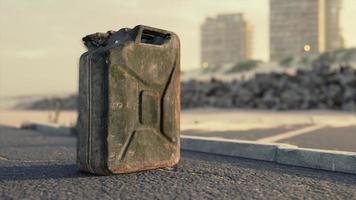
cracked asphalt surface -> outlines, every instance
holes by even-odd
[[[55,135],[48,135],[26,130],[21,130],[9,127],[0,126],[0,199],[324,199],[356,199],[356,175],[329,172],[310,169],[286,166],[265,162],[186,151],[182,151],[182,157],[179,166],[174,169],[161,169],[123,175],[109,176],[96,176],[79,171],[75,163],[75,146],[76,142],[74,137]]]

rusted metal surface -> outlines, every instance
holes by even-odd
[[[125,28],[116,32],[98,33],[86,36],[82,39],[89,50],[80,57],[79,94],[78,141],[77,150],[77,162],[82,170],[101,175],[132,172],[163,167],[172,167],[178,163],[180,156],[179,128],[180,124],[180,47],[178,36],[172,32],[140,25],[132,29]]]

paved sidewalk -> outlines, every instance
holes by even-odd
[[[214,109],[197,109],[183,112],[182,117],[182,133],[186,135],[193,136],[216,137],[228,139],[235,139],[274,143],[285,143],[305,148],[310,148],[345,151],[356,152],[356,113],[335,111],[286,111],[282,112],[270,111],[244,110],[230,109],[232,110]]]
[[[182,159],[177,169],[163,169],[123,175],[111,176],[96,176],[80,172],[75,164],[75,137],[58,135],[50,136],[31,131],[20,130],[8,127],[0,127],[0,199],[82,199],[294,199],[356,199],[356,176],[345,174],[328,172],[295,167],[284,166],[266,162],[185,151],[182,152]]]
[[[181,113],[181,129],[183,134],[194,136],[219,137],[228,139],[232,139],[286,143],[306,148],[348,151],[356,152],[356,113],[336,111],[269,111],[254,110],[234,109],[221,109],[206,108],[202,109],[183,110]],[[47,123],[49,116],[53,115],[53,111],[0,111],[0,125],[20,126],[24,122]],[[60,115],[58,124],[68,126],[75,124],[78,114],[74,111],[63,111]]]
[[[288,144],[295,145],[299,147],[308,148],[330,150],[347,151],[352,152],[356,152],[356,126],[351,126],[335,128],[326,127],[318,128],[306,133],[301,132],[304,130],[310,130],[317,126],[310,126],[296,125],[294,126],[283,126],[274,128],[266,129],[261,129],[226,131],[191,130],[182,131],[182,135],[194,136],[209,137],[229,139],[246,140],[250,141],[269,142],[275,142]],[[289,136],[294,133],[298,133],[290,138]],[[283,139],[282,136],[287,136],[287,138]]]

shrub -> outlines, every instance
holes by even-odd
[[[290,67],[291,62],[293,61],[293,57],[287,57],[283,59],[279,62],[280,66],[285,67]]]
[[[229,73],[236,73],[244,71],[248,71],[256,68],[261,61],[257,60],[245,60],[247,61],[243,61],[238,63],[234,66],[228,71],[226,72]]]

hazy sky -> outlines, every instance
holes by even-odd
[[[195,68],[199,66],[199,28],[205,17],[223,13],[244,12],[254,27],[254,45],[253,52],[254,58],[268,60],[268,0],[145,0],[102,0],[98,1],[80,0],[0,0],[0,97],[21,95],[40,94],[55,94],[73,92],[77,92],[78,61],[79,57],[85,50],[80,39],[87,34],[97,32],[105,32],[109,30],[116,30],[123,27],[132,27],[138,24],[144,24],[174,31],[180,36],[182,49],[182,70]],[[356,16],[356,0],[344,0],[342,15],[342,27],[347,46],[356,46],[356,27],[354,23]]]

